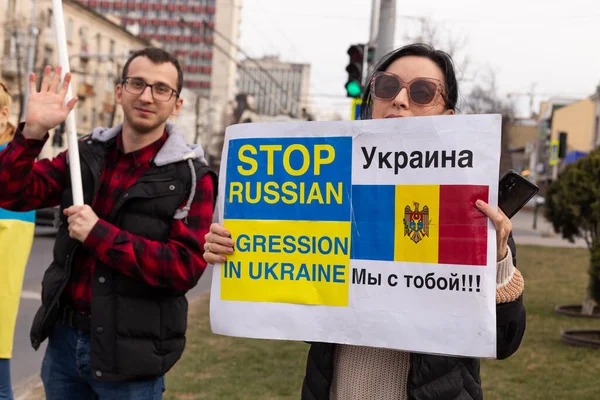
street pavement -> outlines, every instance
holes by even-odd
[[[55,237],[47,230],[38,227],[30,258],[27,266],[15,336],[14,354],[11,362],[12,378],[15,389],[15,395],[17,400],[27,400],[35,398],[27,395],[31,388],[40,385],[38,376],[45,348],[45,342],[36,353],[31,347],[29,341],[29,331],[31,322],[40,303],[41,281],[45,270],[52,260],[52,248]],[[513,228],[513,233],[516,243],[522,245],[534,245],[554,247],[586,247],[584,240],[578,240],[574,243],[570,243],[554,233],[551,224],[540,215],[537,222],[537,228],[533,229],[534,213],[528,210],[523,210],[512,218]],[[201,293],[209,290],[212,278],[212,268],[209,267],[196,288],[189,292],[188,297],[191,301]]]
[[[29,397],[23,397],[21,392],[26,391],[29,382],[37,382],[36,377],[39,373],[46,346],[46,340],[37,352],[31,347],[29,336],[30,329],[33,318],[40,304],[41,284],[44,272],[52,260],[52,250],[54,242],[54,235],[52,229],[46,228],[36,228],[36,234],[26,269],[15,333],[13,355],[11,362],[11,376],[15,392],[15,397],[25,400]],[[205,272],[198,285],[188,293],[188,299],[193,299],[203,292],[209,290],[212,278],[212,268],[208,268]]]
[[[555,233],[551,224],[540,214],[537,219],[537,227],[533,230],[534,214],[532,211],[524,209],[511,219],[513,226],[513,235],[516,243],[522,245],[535,245],[551,247],[567,247],[586,248],[587,246],[583,239],[578,239],[573,243],[571,243]]]

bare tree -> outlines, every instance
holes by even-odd
[[[490,68],[484,69],[478,73],[471,70],[471,62],[466,50],[468,39],[466,35],[449,29],[445,24],[435,21],[428,17],[421,17],[416,19],[419,24],[416,34],[405,34],[405,39],[414,42],[427,43],[448,53],[454,60],[458,80],[461,87],[468,86],[467,91],[459,95],[458,110],[468,114],[502,114],[502,139],[500,169],[500,175],[512,167],[512,162],[508,142],[508,125],[514,119],[515,111],[515,104],[509,100],[503,100],[497,90],[496,73]]]
[[[404,35],[404,39],[410,42],[414,42],[427,43],[448,53],[454,59],[457,76],[459,83],[474,81],[475,77],[475,73],[470,68],[471,63],[468,54],[466,54],[465,49],[468,43],[468,39],[467,35],[450,30],[444,23],[438,22],[429,17],[419,17],[415,19],[418,23],[418,28],[416,32],[412,34],[408,33]]]
[[[512,167],[512,157],[509,150],[509,134],[508,129],[515,116],[515,104],[510,100],[503,100],[497,92],[496,77],[495,72],[490,69],[484,79],[479,80],[461,100],[463,111],[468,114],[502,114],[501,151],[500,166],[499,171],[501,176]]]
[[[466,114],[502,114],[501,149],[499,175],[501,176],[513,167],[512,158],[509,148],[509,125],[514,121],[515,115],[515,105],[513,101],[509,99],[504,99],[498,94],[496,75],[495,71],[490,68],[488,68],[485,74],[480,77],[474,84],[466,95],[461,96],[461,106]]]
[[[515,104],[508,98],[503,100],[498,92],[496,74],[490,67],[486,72],[474,83],[466,94],[462,96],[461,105],[465,113],[483,114],[486,113],[498,113],[514,119],[515,114]]]

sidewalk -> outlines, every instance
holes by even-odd
[[[28,379],[21,382],[13,388],[15,400],[45,400],[45,396],[42,383],[38,373]]]
[[[511,221],[513,225],[513,234],[515,241],[518,245],[534,245],[552,247],[587,248],[587,245],[583,239],[577,239],[574,244],[564,239],[560,235],[556,234],[550,222],[545,219],[541,211],[538,215],[537,220],[537,229],[533,229],[534,213],[526,209],[522,209],[518,214],[513,217]]]

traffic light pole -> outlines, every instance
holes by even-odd
[[[370,45],[367,44],[363,45],[364,50],[363,50],[362,71],[362,75],[361,80],[363,89],[369,83],[367,82],[368,76],[368,56],[369,46]]]
[[[379,25],[379,18],[380,12],[381,0],[372,0],[372,4],[371,19],[370,26],[369,47],[376,47]]]
[[[379,17],[379,26],[377,39],[376,54],[375,58],[378,60],[394,48],[394,42],[396,19],[396,0],[381,0],[381,3]]]
[[[24,121],[26,116],[27,103],[29,95],[29,76],[34,70],[34,63],[36,48],[37,41],[37,37],[39,30],[36,24],[36,0],[31,0],[30,11],[31,9],[29,40],[28,48],[27,69],[27,76],[25,80],[25,98],[23,104],[22,111],[20,116],[20,121]]]

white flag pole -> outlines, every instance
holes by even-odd
[[[80,162],[79,155],[77,134],[74,110],[68,114],[65,126],[68,146],[68,152],[73,200],[74,205],[84,205]],[[62,68],[62,72],[61,81],[64,81],[65,76],[70,70],[65,29],[62,0],[52,0],[54,24],[56,32],[59,64]],[[65,99],[65,103],[69,101],[72,97],[71,83],[69,85]]]

